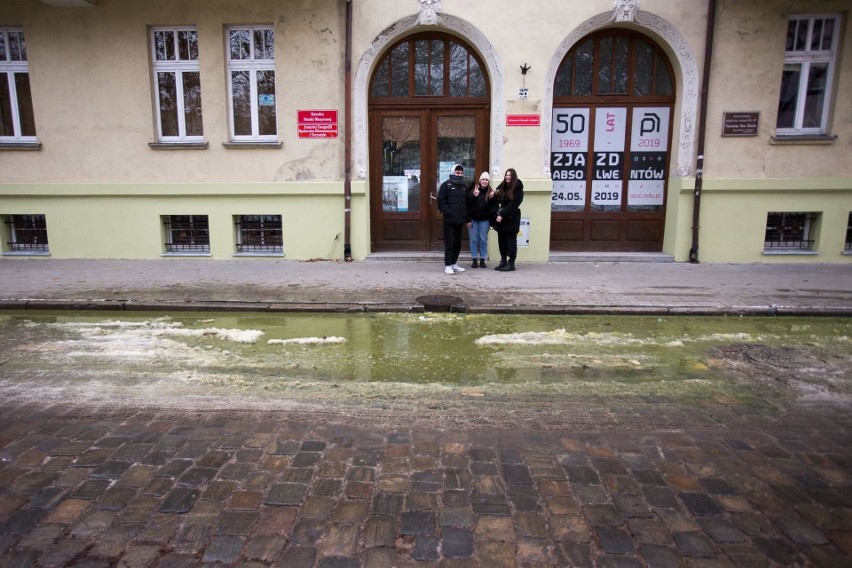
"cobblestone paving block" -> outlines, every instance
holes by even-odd
[[[396,522],[394,516],[376,515],[369,516],[364,524],[363,535],[364,545],[367,547],[385,547],[393,545],[396,533]]]
[[[358,525],[348,524],[332,523],[327,527],[320,551],[321,555],[326,556],[341,556],[346,557],[354,555],[358,546],[359,535],[359,529]]]
[[[360,524],[367,516],[369,509],[369,505],[366,501],[360,500],[343,500],[337,502],[331,518],[332,521],[338,523],[347,523]]]
[[[315,564],[317,555],[317,551],[315,547],[307,546],[288,546],[285,550],[281,562],[281,566],[286,566],[289,568],[313,568]]]
[[[539,501],[539,495],[533,486],[522,485],[515,485],[508,488],[506,493],[514,508],[519,511],[530,512],[537,512],[542,511],[542,507]]]
[[[336,505],[336,501],[330,497],[310,496],[304,500],[297,516],[304,518],[308,518],[325,521],[329,519]]]
[[[179,530],[176,535],[174,543],[174,550],[179,553],[193,554],[197,554],[203,549],[211,534],[212,530],[210,526],[185,524]]]
[[[631,554],[635,552],[635,547],[632,540],[627,532],[619,528],[611,527],[596,527],[596,533],[603,551],[608,554]]]
[[[474,525],[474,516],[472,507],[468,506],[445,506],[439,513],[439,524],[443,527],[472,528]]]
[[[132,544],[124,551],[117,564],[123,568],[145,568],[152,565],[154,560],[157,558],[160,552],[160,548],[156,546]]]
[[[317,568],[360,568],[360,561],[358,558],[341,556],[329,556],[321,558],[317,564]]]
[[[50,509],[60,502],[63,497],[67,492],[66,488],[58,487],[48,487],[43,490],[31,498],[29,502],[29,507],[43,509]]]
[[[396,493],[378,493],[373,497],[371,511],[374,514],[396,516],[402,511],[404,500],[404,495]]]
[[[679,552],[683,555],[691,557],[706,557],[713,558],[718,556],[718,552],[712,541],[701,533],[697,532],[677,532],[672,535]]]
[[[690,492],[679,492],[678,495],[681,500],[687,507],[691,514],[698,516],[708,516],[721,515],[722,511],[714,501],[707,494]]]
[[[508,504],[502,495],[487,495],[477,494],[471,496],[471,502],[475,515],[510,516],[510,510]]]
[[[715,543],[731,543],[744,542],[747,537],[731,523],[725,519],[711,518],[701,518],[696,520],[702,529]]]
[[[590,505],[582,507],[582,514],[588,521],[591,526],[619,526],[624,524],[625,520],[619,511],[612,505]]]
[[[421,536],[414,539],[414,544],[411,551],[411,557],[418,562],[431,561],[437,561],[440,557],[438,549],[440,541],[437,537],[429,536]]]
[[[104,479],[115,480],[123,476],[132,464],[131,462],[114,460],[108,460],[94,470],[89,476],[96,479]]]
[[[69,564],[71,560],[82,553],[87,547],[86,542],[78,539],[65,539],[46,549],[39,558],[39,565],[48,568],[56,568],[63,567]]]
[[[204,550],[202,562],[219,562],[227,564],[234,562],[238,559],[245,544],[245,538],[243,537],[222,535],[224,536],[214,536]]]
[[[252,511],[223,511],[219,518],[215,531],[215,535],[230,535],[245,536],[250,535],[254,526],[259,518],[259,513]]]
[[[514,527],[513,521],[510,517],[480,516],[476,522],[475,534],[477,541],[498,541],[502,542],[515,543],[517,539]]]
[[[315,546],[325,533],[325,522],[312,519],[297,519],[292,530],[292,534],[291,538],[293,543],[297,545],[308,545]]]
[[[294,505],[300,505],[306,495],[308,488],[308,484],[288,483],[277,484],[272,487],[264,500],[264,504],[281,506]]]
[[[405,535],[431,535],[435,534],[436,522],[436,517],[434,512],[428,511],[408,511],[401,514],[401,527],[400,534]]]
[[[595,484],[579,484],[574,486],[574,495],[579,503],[583,505],[601,505],[611,503],[612,500],[610,495],[603,486]]]
[[[442,528],[442,552],[445,557],[452,558],[461,558],[473,556],[474,551],[474,533],[465,529],[449,527]]]
[[[58,541],[60,537],[65,531],[66,527],[61,525],[42,523],[23,535],[17,543],[17,548],[26,549],[44,550]],[[14,544],[10,541],[7,549],[11,549]],[[2,540],[0,540],[0,545],[2,544]],[[5,548],[0,548],[1,551]]]
[[[198,489],[182,487],[176,487],[168,496],[158,510],[162,513],[188,513],[200,494]]]
[[[554,548],[556,560],[558,566],[570,566],[574,568],[593,568],[594,564],[592,559],[590,543],[585,542],[556,542]]]
[[[787,516],[775,520],[774,523],[778,529],[795,543],[801,545],[817,545],[826,544],[829,542],[824,533],[809,523],[797,518]]]
[[[29,509],[23,508],[17,510],[12,513],[4,524],[0,528],[0,535],[15,534],[22,534],[27,532],[33,528],[45,515],[46,511],[42,509]]]

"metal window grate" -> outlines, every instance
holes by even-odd
[[[799,249],[806,250],[812,248],[814,241],[811,237],[813,223],[816,218],[816,214],[808,212],[770,212],[767,216],[767,220],[764,247],[766,249]]]
[[[282,219],[280,215],[243,215],[236,218],[237,239],[237,252],[243,253],[248,252],[260,252],[283,253]]]
[[[846,236],[845,240],[844,251],[852,251],[852,212],[850,212],[848,217],[847,226]]]
[[[40,252],[49,252],[45,215],[13,215],[6,221],[10,228],[11,240],[7,243],[10,251]]]
[[[164,220],[167,238],[165,248],[167,252],[183,253],[192,252],[210,252],[208,216],[203,216],[166,216]]]

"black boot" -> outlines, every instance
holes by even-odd
[[[484,257],[479,260],[479,268],[487,268]]]
[[[476,268],[479,266],[476,258],[474,258],[473,257],[471,266],[472,268]]]
[[[503,258],[495,269],[497,271],[503,271],[507,266],[507,264],[505,258]]]
[[[514,259],[510,259],[508,265],[502,270],[508,272],[515,271],[515,263]]]

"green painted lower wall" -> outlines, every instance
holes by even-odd
[[[207,215],[210,228],[210,258],[229,259],[236,255],[235,215],[277,214],[283,217],[284,258],[296,260],[323,259],[344,259],[344,187],[342,182],[306,182],[302,183],[212,184],[0,184],[0,215],[45,214],[52,258],[116,258],[139,259],[160,258],[164,253],[163,215]],[[795,180],[705,180],[702,194],[699,237],[699,261],[704,262],[747,263],[764,262],[852,262],[852,254],[843,254],[849,216],[852,207],[852,178],[823,178]],[[806,254],[765,254],[763,246],[767,212],[817,212],[814,249]],[[547,262],[550,238],[551,179],[526,179],[522,217],[530,219],[529,246],[519,248],[518,261]],[[692,213],[694,178],[670,179],[663,251],[674,256],[676,261],[688,261],[692,238]],[[365,259],[370,254],[370,224],[367,182],[352,182],[350,241],[353,259]],[[496,238],[489,238],[490,258],[499,258]],[[3,225],[3,250],[7,252],[8,230]],[[3,258],[21,258],[6,253]]]
[[[852,254],[843,252],[852,204],[852,178],[810,178],[806,179],[704,180],[701,201],[698,257],[701,262],[725,263],[852,263]],[[764,244],[767,216],[771,212],[812,212],[818,214],[812,237],[816,242],[811,250],[799,252],[764,252]],[[688,260],[691,241],[692,206],[695,179],[682,179],[677,209],[677,214],[681,219],[674,230],[676,237],[673,247],[675,259],[681,261]],[[670,229],[667,223],[667,238]]]

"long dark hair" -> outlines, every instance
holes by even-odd
[[[513,168],[508,168],[504,174],[503,179],[497,187],[498,192],[501,192],[501,196],[505,196],[509,200],[514,200],[514,191],[518,181],[517,171]],[[509,184],[506,183],[505,177],[505,173],[511,173],[512,178]]]

